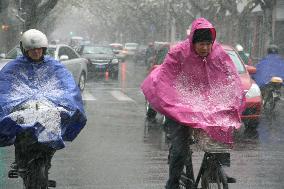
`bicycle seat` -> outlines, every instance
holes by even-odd
[[[232,177],[227,176],[227,183],[236,183],[236,179]]]

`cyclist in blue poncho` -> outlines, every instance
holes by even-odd
[[[256,66],[256,73],[253,75],[252,76],[253,78],[259,86],[260,88],[264,88],[267,83],[269,83],[270,79],[273,77],[282,77],[280,78],[284,79],[284,61],[282,57],[278,54],[278,47],[275,45],[269,45],[269,47],[267,49],[267,56],[266,56],[262,59],[260,61]]]
[[[268,46],[267,51],[267,55],[262,59],[260,61],[256,66],[256,72],[252,77],[260,87],[263,99],[266,99],[270,89],[269,84],[272,78],[275,77],[279,77],[283,79],[284,79],[284,61],[282,57],[278,54],[278,46],[272,44]]]
[[[4,66],[0,72],[0,146],[15,145],[15,154],[17,164],[17,156],[21,156],[24,154],[17,153],[17,145],[20,145],[19,136],[28,130],[37,143],[46,145],[51,149],[50,154],[50,161],[56,149],[57,150],[65,147],[64,141],[73,141],[85,125],[87,120],[84,112],[82,100],[79,88],[77,86],[71,73],[66,69],[64,65],[51,57],[46,55],[48,45],[48,41],[46,35],[39,31],[34,29],[30,29],[23,34],[20,43],[20,47],[22,51],[23,55],[8,63]]]

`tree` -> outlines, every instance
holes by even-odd
[[[58,2],[58,0],[22,0],[22,7],[25,17],[24,15],[25,21],[25,29],[23,30],[27,30],[33,28],[39,28],[44,19],[45,19],[50,12],[55,6]]]
[[[234,45],[238,43],[242,44],[249,51],[253,46],[257,51],[256,56],[261,56],[263,52],[264,46],[273,41],[272,20],[272,16],[273,8],[275,5],[275,0],[218,0],[198,1],[190,0],[190,4],[192,5],[192,9],[199,11],[201,16],[211,19],[217,30],[218,39],[222,42]],[[254,13],[253,11],[257,6],[261,6],[262,12]],[[258,29],[254,31],[255,25],[258,25]],[[263,22],[259,23],[258,19],[259,20],[263,20]],[[253,41],[253,38],[257,40],[257,42]]]
[[[274,38],[272,25],[273,21],[273,10],[276,5],[276,0],[256,0],[256,2],[260,5],[262,10],[263,10],[264,14],[263,13],[264,22],[265,28],[266,26],[265,34],[267,37],[267,42],[265,43],[272,43],[274,42]]]
[[[9,0],[1,0],[0,3],[0,14],[5,11],[8,7],[9,3]]]
[[[5,52],[11,48],[11,44],[14,45],[13,43],[9,42],[9,40],[17,38],[17,37],[14,36],[14,38],[11,37],[12,34],[15,34],[13,26],[12,28],[10,20],[12,20],[9,16],[9,11],[10,13],[9,6],[11,4],[13,4],[7,0],[1,0],[0,3],[0,44],[2,44],[0,47],[0,51],[3,52]]]
[[[252,44],[252,39],[254,34],[251,30],[255,29],[256,21],[256,17],[263,22],[261,26],[265,27],[266,37],[261,34],[260,38],[264,37],[264,41],[273,41],[272,26],[272,12],[275,0],[177,0],[122,0],[118,1],[108,0],[83,0],[75,1],[61,0],[57,7],[53,10],[48,18],[42,24],[47,25],[59,17],[61,12],[68,9],[68,13],[72,11],[72,15],[68,14],[64,15],[64,19],[60,19],[62,25],[64,20],[70,16],[75,18],[75,14],[81,12],[79,27],[72,26],[81,32],[84,31],[90,37],[99,42],[105,41],[111,42],[115,41],[119,42],[134,41],[144,43],[155,40],[165,41],[170,39],[170,33],[179,40],[186,38],[186,31],[194,19],[198,17],[205,17],[213,23],[217,30],[217,36],[219,41],[233,45],[240,43],[248,50],[252,45],[264,46],[261,44]],[[257,6],[261,6],[263,12],[258,12],[257,15],[253,11]],[[260,39],[258,43],[263,43]]]

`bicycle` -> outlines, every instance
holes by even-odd
[[[230,154],[228,148],[224,146],[220,146],[215,145],[215,149],[212,148],[212,145],[204,147],[205,144],[209,142],[208,138],[201,143],[202,147],[205,152],[203,158],[197,177],[195,179],[193,168],[192,159],[192,155],[193,151],[190,147],[194,144],[198,144],[200,139],[204,139],[204,134],[199,137],[193,138],[188,141],[189,143],[189,148],[184,167],[180,180],[180,189],[210,189],[214,188],[223,189],[229,189],[229,183],[235,183],[236,181],[233,177],[228,177],[223,168],[223,166],[230,167]],[[198,188],[200,184],[202,188]]]
[[[272,116],[273,116],[277,102],[280,100],[281,96],[281,89],[283,82],[282,78],[278,77],[272,77],[270,81],[265,87],[262,91],[263,93],[263,103],[264,111],[269,117]]]
[[[43,144],[36,142],[29,131],[20,133],[16,136],[15,147],[15,157],[16,161],[11,166],[12,169],[8,172],[8,178],[17,178],[20,176],[23,180],[24,189],[48,189],[48,187],[56,187],[56,181],[50,180],[48,178],[48,171],[51,166],[50,163],[52,157],[55,152],[55,150]]]
[[[56,187],[56,181],[48,179],[48,172],[51,166],[51,160],[56,150],[44,143],[39,142],[36,133],[41,133],[43,137],[47,137],[49,133],[54,134],[53,129],[57,128],[49,128],[59,124],[55,121],[60,118],[60,112],[65,111],[61,108],[55,108],[50,104],[46,102],[36,102],[30,101],[20,107],[16,107],[13,112],[10,116],[17,124],[22,125],[33,123],[36,121],[38,122],[32,127],[26,128],[18,132],[16,136],[14,144],[15,148],[15,162],[11,165],[11,169],[8,173],[8,178],[16,178],[21,177],[23,180],[23,189],[47,189],[50,187]],[[42,134],[44,130],[47,133]],[[48,112],[49,116],[45,116]]]

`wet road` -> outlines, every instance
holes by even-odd
[[[146,136],[144,136],[144,122],[145,116],[144,99],[139,87],[146,74],[144,66],[129,61],[121,65],[119,80],[93,79],[89,80],[83,95],[88,122],[86,127],[72,143],[68,143],[66,148],[57,152],[53,158],[50,179],[56,179],[58,189],[140,189],[160,189],[164,188],[168,173],[167,157],[168,153],[164,135],[161,128],[157,125],[151,125]],[[235,147],[231,154],[231,167],[226,169],[227,173],[237,179],[237,184],[231,184],[230,188],[238,189],[242,188],[253,189],[282,189],[284,185],[283,175],[284,153],[284,133],[283,104],[278,107],[279,114],[272,123],[263,118],[257,131],[247,131],[241,130]],[[14,189],[21,188],[21,179],[8,179],[7,174],[10,164],[13,160],[13,147],[0,148],[0,189]],[[193,153],[194,168],[197,172],[203,153],[199,151]]]

